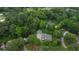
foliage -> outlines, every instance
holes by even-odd
[[[6,47],[7,45],[6,50],[12,51],[16,51],[23,50],[24,44],[24,42],[22,38],[17,38],[19,39],[14,39],[7,42]]]
[[[55,30],[53,33],[53,37],[57,38],[61,38],[62,37],[62,33],[61,30]]]
[[[31,35],[30,34],[28,38],[29,44],[36,45],[40,45],[40,41],[41,40],[37,39],[36,35],[32,35],[34,34]]]
[[[67,45],[71,45],[76,44],[77,40],[76,39],[76,35],[71,33],[68,33],[65,37],[65,42]]]
[[[52,35],[53,39],[52,37],[52,41],[44,41],[42,42],[44,46],[49,46],[47,47],[43,47],[47,49],[45,50],[79,50],[77,45],[76,42],[76,37],[79,36],[78,34],[79,32],[79,15],[78,17],[79,13],[79,8],[77,7],[73,8],[75,7],[70,7],[72,8],[68,7],[66,8],[62,7],[61,9],[61,7],[57,8],[59,7],[56,8],[52,7],[54,8],[49,7],[51,8],[46,7],[44,8],[45,7],[41,8],[36,8],[30,7],[32,8],[20,7],[1,7],[0,10],[0,20],[4,18],[6,20],[2,22],[0,22],[0,42],[2,43],[6,42],[10,40],[13,42],[9,44],[11,45],[12,45],[12,48],[12,49],[17,50],[19,49],[17,48],[15,48],[13,47],[15,46],[16,47],[19,43],[20,45],[19,40],[20,39],[14,39],[16,38],[23,37],[23,38],[27,37],[29,40],[28,39],[29,45],[37,45],[41,46],[41,42],[36,36],[37,29],[38,31],[39,29],[42,30],[43,33],[46,33]],[[64,37],[65,41],[66,45],[67,43],[68,49],[66,49],[61,46],[60,39],[63,35],[63,33],[62,29],[67,30],[69,33]],[[13,43],[15,45],[13,46]],[[8,44],[10,43],[6,43]]]

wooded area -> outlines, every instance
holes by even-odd
[[[29,7],[1,7],[0,10],[0,50],[3,51],[25,51],[23,50],[27,51],[31,50],[32,51],[79,51],[79,8],[77,7],[73,8],[75,7],[55,7],[57,8],[53,7],[48,8],[40,7],[42,8],[38,7],[38,8],[36,7],[32,8],[34,7],[27,8]]]

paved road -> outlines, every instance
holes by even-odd
[[[61,39],[61,43],[64,48],[68,48],[67,47],[64,41],[64,40],[63,36]]]

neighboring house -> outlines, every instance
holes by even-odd
[[[52,39],[52,35],[46,34],[47,33],[42,33],[42,31],[40,30],[38,30],[36,35],[38,39],[42,40],[46,40],[51,41]]]

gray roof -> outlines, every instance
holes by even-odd
[[[52,35],[46,34],[42,34],[42,37],[41,38],[45,40],[52,40]]]
[[[52,39],[52,35],[44,33],[42,33],[42,30],[38,30],[37,33],[37,34],[41,34],[41,38],[40,36],[41,40],[47,40],[51,41]]]

